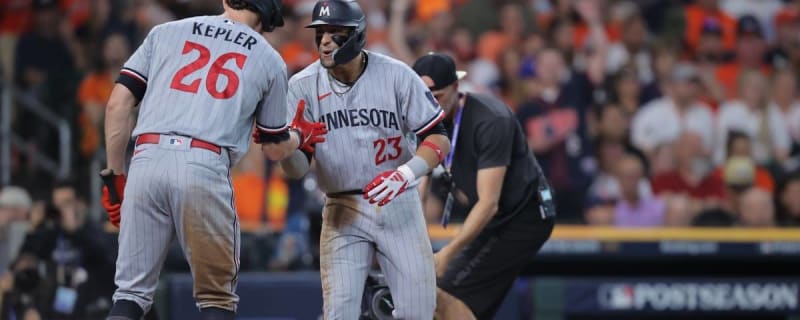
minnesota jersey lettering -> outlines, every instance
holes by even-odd
[[[398,118],[396,114],[385,110],[380,110],[372,108],[362,108],[358,109],[338,110],[324,114],[317,120],[326,124],[329,132],[340,128],[349,127],[370,126],[397,130],[401,130],[398,123]]]

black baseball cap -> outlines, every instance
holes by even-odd
[[[754,35],[759,37],[763,37],[763,31],[761,26],[757,18],[751,15],[744,15],[738,20],[737,27],[737,31],[738,35]]]
[[[467,72],[463,71],[457,71],[456,68],[455,63],[451,57],[445,54],[431,52],[426,55],[421,57],[414,63],[413,68],[418,75],[422,77],[428,76],[433,83],[428,85],[431,90],[439,90],[448,86],[466,76]]]

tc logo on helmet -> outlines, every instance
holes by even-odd
[[[322,8],[321,6],[318,16],[330,16],[330,10],[329,6],[323,6]]]

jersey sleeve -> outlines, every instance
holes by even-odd
[[[423,81],[409,69],[408,75],[404,76],[405,84],[401,84],[399,87],[408,89],[398,91],[401,108],[406,120],[407,127],[411,130],[418,136],[423,135],[428,131],[436,126],[444,117],[444,112],[430,91],[425,85]]]
[[[259,107],[256,124],[257,128],[262,134],[271,135],[280,135],[284,133],[288,130],[287,113],[287,77],[286,68],[284,64],[280,71],[274,72],[268,88],[261,101]]]
[[[116,82],[125,86],[133,93],[137,100],[141,100],[147,88],[148,81],[148,77],[153,56],[156,34],[159,28],[155,27],[150,32],[137,49],[129,58],[123,67]]]
[[[287,103],[286,107],[287,111],[287,123],[291,123],[292,120],[295,116],[297,110],[298,104],[301,100],[305,100],[305,107],[304,116],[306,120],[313,121],[311,101],[308,100],[309,92],[306,92],[307,89],[304,89],[302,82],[298,81],[290,81],[288,90],[287,95]]]
[[[507,166],[511,164],[512,150],[512,146],[514,139],[514,130],[517,126],[516,119],[510,118],[498,118],[491,121],[484,121],[477,126],[475,132],[475,149],[478,156],[477,165],[478,169]]]

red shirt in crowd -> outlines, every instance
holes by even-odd
[[[719,176],[711,174],[707,176],[696,185],[692,185],[688,182],[676,171],[672,171],[657,176],[653,178],[651,183],[654,194],[659,195],[663,193],[679,193],[687,194],[689,197],[697,199],[708,199],[710,198],[725,199],[725,187],[723,182]]]

